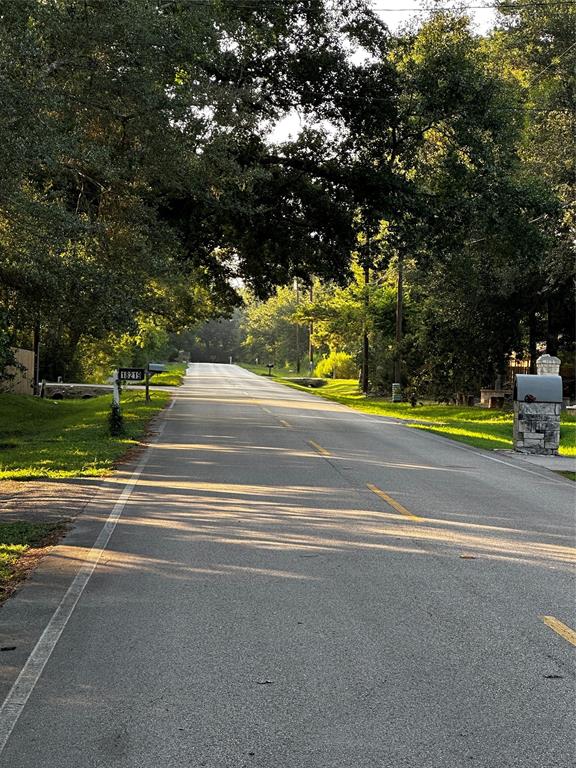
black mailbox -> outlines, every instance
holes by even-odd
[[[153,363],[148,363],[148,367],[147,369],[149,374],[151,374],[163,372],[167,371],[167,366],[163,364]]]
[[[518,402],[537,403],[562,403],[562,378],[558,375],[541,375],[519,374],[516,377],[514,389],[514,401]]]

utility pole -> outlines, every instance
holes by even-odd
[[[299,375],[301,368],[300,341],[300,324],[298,318],[296,320],[296,370]],[[298,308],[300,298],[299,285],[298,279],[296,277],[295,282],[296,302]]]
[[[368,325],[369,301],[370,267],[370,243],[369,236],[367,233],[366,252],[363,265],[364,273],[364,309],[363,332],[362,357],[361,382],[361,386],[363,394],[368,394],[369,388],[369,348]]]
[[[401,385],[402,370],[401,359],[401,352],[403,317],[403,254],[399,250],[398,255],[397,297],[396,308],[396,350],[394,370],[394,377],[397,384]]]

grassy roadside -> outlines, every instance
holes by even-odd
[[[82,476],[102,476],[109,473],[117,462],[145,435],[148,423],[169,401],[170,393],[155,391],[151,392],[151,402],[145,403],[143,392],[125,391],[122,396],[122,408],[126,430],[122,437],[111,437],[108,432],[107,419],[111,402],[111,395],[85,400],[69,400],[55,401],[8,394],[0,394],[0,479],[25,480],[44,478],[68,478]]]
[[[66,527],[65,523],[32,523],[19,521],[10,523],[0,523],[0,602],[10,596],[16,586],[34,565],[41,553],[41,549],[56,542],[65,531]]]
[[[468,407],[432,404],[412,407],[407,403],[392,403],[384,398],[366,397],[358,391],[358,386],[356,380],[328,380],[322,388],[316,389],[301,386],[282,378],[277,378],[281,383],[348,406],[361,411],[381,416],[418,421],[407,425],[413,428],[433,432],[463,443],[489,450],[512,449],[512,431],[513,419],[512,414],[502,411]],[[564,412],[562,416],[560,454],[566,456],[576,456],[576,415]]]
[[[557,472],[557,474],[559,474],[567,478],[568,479],[576,482],[576,472],[565,471]]]
[[[187,363],[167,363],[167,371],[156,374],[151,377],[151,385],[158,386],[179,386],[183,383],[183,379],[187,368]]]
[[[268,368],[264,365],[255,365],[244,363],[237,363],[239,366],[256,374],[268,377]],[[271,378],[283,378],[289,376],[297,376],[295,370],[288,368],[281,368],[273,367],[272,369]],[[300,375],[304,376],[307,375],[304,371]]]

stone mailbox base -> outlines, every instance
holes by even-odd
[[[392,383],[392,402],[402,402],[403,400],[402,392],[400,383]]]
[[[557,455],[560,441],[560,421],[561,403],[536,403],[514,402],[514,420],[513,443],[515,452],[527,454],[552,455]]]

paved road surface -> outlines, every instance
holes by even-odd
[[[500,463],[454,443],[291,390],[232,366],[193,365],[114,531],[102,559],[81,596],[0,756],[0,768],[201,768],[508,768],[567,768],[574,763],[575,714],[574,646],[541,618],[547,615],[574,629],[574,488],[568,481],[518,462]],[[7,620],[23,622],[23,646],[32,641],[33,583],[0,612],[5,637]],[[73,535],[66,543],[73,562],[80,550]],[[63,571],[57,572],[51,594],[62,588]]]

